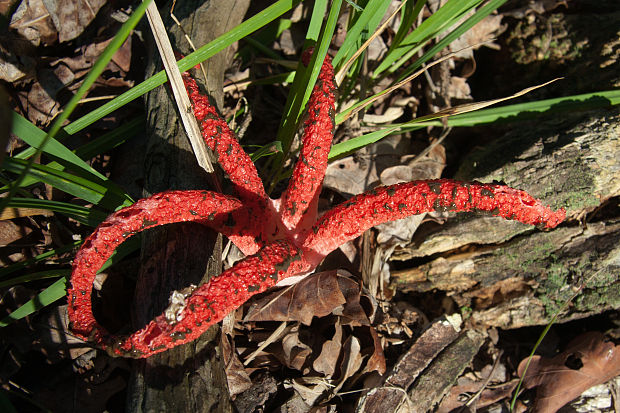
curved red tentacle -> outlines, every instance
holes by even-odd
[[[244,259],[231,268],[200,287],[190,288],[188,294],[182,294],[183,305],[172,305],[143,328],[129,335],[123,336],[111,335],[94,320],[90,306],[75,298],[79,296],[87,297],[90,302],[90,293],[83,294],[83,290],[71,289],[70,296],[74,302],[70,307],[69,314],[74,332],[86,339],[91,339],[113,356],[144,358],[196,339],[210,327],[220,321],[254,295],[262,292],[276,284],[278,280],[307,271],[309,266],[302,254],[294,245],[287,241],[279,240],[266,246],[256,254]],[[93,277],[96,270],[93,266],[89,271]],[[93,255],[92,249],[86,254]]]
[[[255,166],[250,158],[238,142],[233,132],[229,127],[225,120],[221,118],[215,107],[211,104],[208,97],[200,93],[197,83],[188,73],[183,73],[183,79],[194,109],[194,113],[201,126],[203,137],[206,144],[216,155],[218,162],[233,184],[236,195],[244,202],[248,201],[253,202],[267,200],[267,196],[262,182]]]
[[[68,290],[69,312],[73,331],[84,337],[106,335],[96,322],[92,313],[91,302],[92,286],[97,272],[112,254],[117,246],[135,234],[151,227],[178,222],[198,222],[203,223],[218,231],[236,238],[239,243],[248,245],[254,242],[256,234],[248,233],[242,221],[248,212],[241,202],[235,198],[208,191],[172,191],[160,193],[138,201],[134,204],[115,212],[102,222],[86,240],[74,259],[71,281],[72,287]]]
[[[305,121],[300,153],[287,189],[282,195],[280,209],[283,223],[289,229],[305,226],[299,222],[303,219],[308,223],[306,227],[312,224],[316,218],[318,197],[320,193],[326,168],[335,126],[334,113],[335,109],[336,91],[334,72],[329,54],[323,62],[319,76],[308,103],[308,113]],[[303,63],[307,65],[313,50],[308,48],[302,57]]]
[[[447,179],[417,181],[385,187],[380,187],[366,193],[358,195],[325,213],[313,227],[303,243],[303,248],[312,251],[316,261],[347,241],[354,239],[373,226],[417,214],[434,211],[453,211],[457,212],[480,211],[489,212],[493,215],[533,225],[541,225],[552,229],[565,219],[565,209],[554,211],[524,191],[500,185],[461,182]]]

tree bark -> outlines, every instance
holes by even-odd
[[[620,173],[620,111],[615,108],[570,116],[563,116],[516,129],[486,147],[467,156],[457,178],[487,182],[497,180],[527,191],[555,207],[564,206],[567,210],[568,220],[553,231],[539,231],[525,225],[492,217],[461,215],[442,226],[432,225],[422,228],[408,247],[395,251],[394,259],[431,257],[425,264],[412,269],[392,273],[394,287],[407,291],[421,292],[439,289],[452,297],[459,307],[471,309],[470,322],[483,327],[493,326],[507,328],[544,324],[578,291],[569,309],[561,313],[560,322],[620,307],[620,260],[620,216],[615,198],[620,195],[620,182],[617,178]]]
[[[126,410],[133,412],[173,411],[178,412],[231,412],[232,408],[217,340],[220,327],[214,326],[196,341],[133,363]],[[133,319],[135,328],[140,328],[166,308],[171,292],[193,284],[198,285],[221,271],[221,237],[199,224],[182,223],[147,231],[143,239],[141,268],[137,284]],[[148,138],[145,161],[145,196],[169,189],[209,189],[205,172],[199,168],[181,124],[168,87],[164,85],[146,96]],[[199,47],[231,29],[241,22],[249,4],[248,0],[212,0],[204,1],[177,2],[174,13],[193,42]],[[206,62],[207,90],[220,107],[223,100],[222,86],[224,73],[232,56],[231,49],[218,54]],[[170,4],[161,10],[174,48],[186,55],[191,51],[181,31],[169,18]],[[152,40],[147,73],[152,74],[163,67]]]

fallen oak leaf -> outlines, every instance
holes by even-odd
[[[620,347],[607,340],[601,332],[588,332],[576,338],[569,343],[565,351],[552,358],[545,358],[536,355],[532,357],[526,372],[525,369],[529,358],[522,360],[518,368],[518,374],[521,378],[525,372],[524,385],[527,389],[537,387],[535,403],[530,410],[535,413],[553,413],[591,387],[603,383],[620,374]]]
[[[342,348],[343,334],[343,328],[338,318],[334,324],[335,331],[333,337],[322,344],[321,354],[314,360],[312,365],[314,370],[324,375],[328,378],[331,379],[335,371],[336,371],[337,363]]]
[[[305,278],[297,283],[283,288],[257,300],[250,307],[243,321],[298,321],[309,327],[314,317],[323,317],[332,313],[336,308],[345,304],[347,300],[339,285],[348,281],[358,286],[353,280],[347,279],[343,281],[339,280],[346,271],[329,271],[314,274]]]

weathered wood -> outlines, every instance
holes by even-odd
[[[401,290],[422,292],[436,289],[447,292],[460,307],[472,307],[471,321],[478,325],[511,328],[548,323],[549,319],[581,286],[585,285],[568,311],[562,314],[560,321],[583,317],[620,306],[620,261],[620,215],[617,207],[604,208],[607,201],[620,195],[620,136],[620,110],[612,109],[560,118],[516,129],[466,158],[459,173],[459,179],[475,179],[487,182],[498,180],[527,191],[556,207],[566,206],[569,220],[553,231],[542,232],[524,225],[491,217],[458,216],[445,225],[423,228],[408,247],[395,252],[395,259],[429,256],[432,260],[416,268],[392,273],[393,283]],[[603,208],[599,214],[590,217],[598,208]]]
[[[458,338],[461,321],[460,317],[452,320],[444,318],[438,320],[429,326],[415,342],[399,359],[390,372],[383,377],[382,384],[368,391],[361,396],[356,407],[356,413],[373,413],[410,411],[412,402],[408,397],[408,390],[412,384],[443,350]]]
[[[218,327],[214,327],[196,341],[133,363],[131,381],[128,389],[127,410],[134,412],[168,411],[183,412],[232,412],[220,351],[217,345]],[[146,232],[142,252],[142,265],[136,288],[135,308],[133,313],[134,327],[140,328],[166,307],[172,291],[184,288],[191,284],[199,284],[220,271],[221,263],[221,238],[203,226],[195,224],[177,224]],[[206,174],[198,166],[187,138],[180,125],[179,117],[168,87],[163,86],[147,95],[148,137],[145,166],[145,196],[168,189],[189,189],[208,188]],[[229,30],[241,22],[249,4],[247,0],[234,1],[213,0],[209,1],[178,2],[174,13],[196,45],[202,45]],[[208,78],[206,88],[218,104],[222,103],[223,96],[222,89],[223,75],[231,56],[230,50],[212,57],[205,65]],[[167,18],[170,8],[170,4],[161,10],[170,34],[173,47],[185,54],[191,52],[179,28]],[[148,74],[161,69],[161,64],[154,45],[151,46]]]

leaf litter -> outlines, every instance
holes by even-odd
[[[280,363],[304,375],[288,381],[287,385],[306,406],[321,403],[329,405],[335,394],[361,383],[373,383],[368,373],[375,372],[375,377],[386,372],[386,359],[382,349],[387,349],[394,343],[406,343],[405,329],[392,317],[394,336],[380,323],[391,318],[387,313],[374,317],[375,310],[370,311],[359,301],[374,302],[376,298],[363,295],[364,291],[350,275],[338,273],[329,276],[321,275],[318,280],[309,281],[303,292],[286,287],[279,296],[269,297],[269,311],[254,311],[263,314],[250,316],[252,308],[243,320],[239,317],[232,338],[222,337],[222,351],[231,357],[225,361],[232,394],[247,394],[253,390],[261,396],[255,398],[254,407],[266,405],[269,395],[276,394],[275,385],[260,387],[269,381],[269,371],[277,370]],[[48,19],[41,18],[41,25],[27,32],[30,41],[39,44],[52,44],[79,36],[85,26],[83,18],[75,9],[65,16],[53,9]],[[46,125],[60,107],[56,101],[60,88],[52,96],[36,89],[24,98],[20,96],[30,118]],[[73,57],[57,59],[50,66],[49,72],[65,83],[77,81],[89,67],[89,51],[82,47]],[[410,325],[417,339],[414,343],[408,342],[397,366],[410,373],[411,369],[403,369],[403,363],[407,356],[417,358],[419,352],[433,348],[424,338],[428,331],[436,331],[438,324],[426,325],[425,330],[420,331],[424,322],[415,319]],[[278,339],[261,351],[256,359],[244,366],[241,360],[254,349],[255,344],[267,340],[274,330],[273,320],[281,321],[286,327]],[[445,93],[456,100],[468,99],[466,78],[451,73]],[[452,389],[460,394],[480,390],[480,381],[487,377],[481,372],[472,383],[463,379]],[[36,82],[46,78],[33,73],[24,55],[17,64],[22,71],[17,74],[23,81]],[[392,164],[384,169],[392,175],[409,174],[400,170],[408,161],[395,155]],[[126,55],[112,69],[118,76],[121,86],[126,75],[129,61]],[[378,102],[376,107],[384,106],[378,116],[380,121],[386,121],[394,109],[392,102]],[[37,5],[21,18],[42,17],[41,2],[23,2]],[[486,34],[495,31],[501,19],[497,16],[480,32]],[[599,379],[587,379],[595,382],[605,376],[599,367],[587,371],[588,375]],[[514,386],[514,380],[505,383],[496,393],[505,394]],[[339,193],[359,193],[363,190],[346,191],[336,184],[333,189]],[[442,347],[424,358],[429,363],[442,351]],[[72,21],[64,25],[56,25],[54,21],[59,16]],[[574,371],[563,366],[562,382]],[[539,390],[545,386],[545,380],[532,379],[529,384],[536,382]],[[89,46],[96,57],[96,50],[105,46],[95,43]],[[247,331],[251,341],[239,340],[240,336]],[[114,85],[114,79],[102,79],[102,84]],[[87,361],[82,368],[86,371],[95,367]],[[606,348],[603,341],[594,341],[595,347]],[[374,180],[392,179],[375,173]],[[600,359],[600,355],[587,354],[586,359]],[[308,310],[299,302],[313,303]],[[49,107],[42,104],[45,99],[54,103]],[[319,306],[311,296],[324,300]],[[441,342],[447,346],[451,341],[445,337]],[[387,371],[387,377],[394,379],[393,372]],[[494,397],[484,392],[484,400]],[[70,90],[79,87],[77,82]],[[112,388],[118,387],[115,379]],[[334,288],[333,292],[324,290]]]

